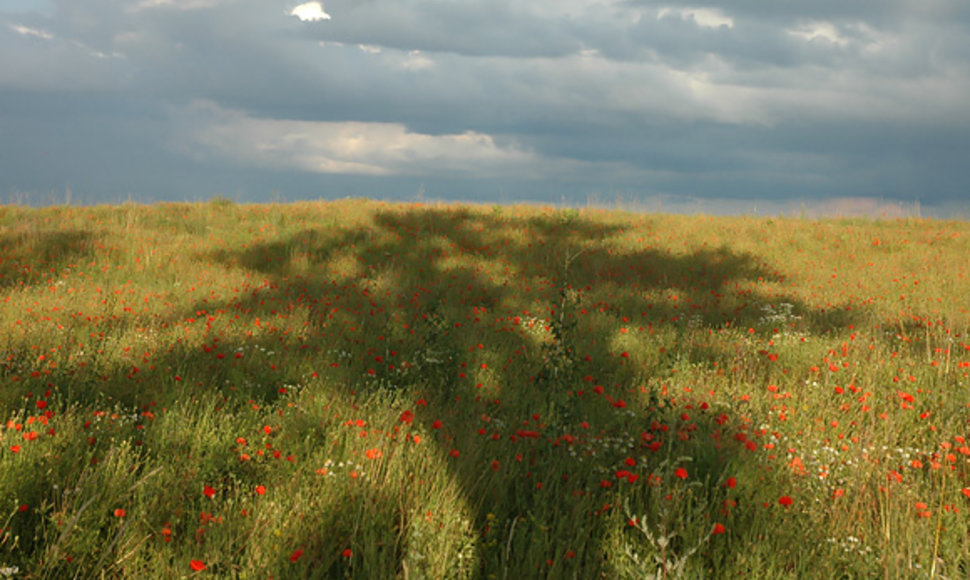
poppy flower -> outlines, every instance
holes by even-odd
[[[290,559],[291,562],[296,562],[302,555],[304,551],[304,550],[300,549],[297,549],[291,554]]]
[[[201,571],[206,569],[205,563],[200,560],[191,560],[189,564],[191,569],[196,572]]]
[[[789,496],[782,496],[778,501],[779,504],[787,508],[793,504],[793,499]]]
[[[266,490],[265,486],[261,485],[257,485],[255,489],[255,492],[259,495],[265,495],[266,491]]]
[[[210,499],[214,497],[216,490],[210,486],[209,485],[205,485],[204,487],[203,494]]]
[[[726,528],[723,524],[719,523],[715,523],[715,524],[712,530],[711,534],[714,535],[722,534],[726,532]]]
[[[686,479],[688,477],[688,473],[686,469],[682,467],[678,467],[674,472],[675,477],[682,479]]]

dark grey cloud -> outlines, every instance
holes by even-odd
[[[408,197],[420,188],[436,197],[508,200],[581,198],[593,192],[720,198],[873,197],[925,201],[966,199],[965,161],[970,150],[970,5],[958,0],[930,0],[650,2],[631,0],[444,1],[336,0],[319,4],[331,18],[305,22],[290,14],[300,1],[234,0],[10,0],[0,4],[0,133],[10,137],[0,141],[0,194],[59,191],[69,184],[78,195],[192,199],[219,191],[249,199],[265,195],[313,197],[355,194]]]
[[[583,48],[582,26],[578,18],[563,14],[550,13],[533,3],[498,0],[490,2],[454,2],[446,0],[416,2],[412,1],[386,1],[358,2],[352,0],[327,3],[327,9],[334,19],[322,25],[308,24],[305,28],[309,37],[322,40],[378,46],[406,51],[417,50],[439,53],[450,52],[471,56],[553,57],[577,52]]]

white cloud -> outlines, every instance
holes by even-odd
[[[222,108],[213,103],[201,102],[182,113],[196,146],[195,152],[207,156],[212,155],[240,163],[278,169],[296,169],[310,172],[373,175],[414,175],[428,173],[468,176],[486,176],[499,167],[505,170],[523,170],[535,161],[535,155],[514,143],[501,144],[491,135],[470,131],[454,134],[433,135],[411,132],[402,123],[358,122],[329,122],[286,120],[253,117],[242,112]]]
[[[414,71],[428,69],[434,66],[434,61],[426,56],[420,50],[411,50],[401,62],[401,67],[405,69]]]
[[[786,30],[788,34],[802,38],[810,42],[818,40],[822,40],[843,47],[849,45],[849,40],[840,34],[836,27],[831,22],[825,21],[814,21],[802,25],[798,27]]]
[[[331,15],[325,12],[320,2],[306,2],[293,8],[289,15],[295,16],[302,21],[309,21],[311,22],[331,19]]]
[[[381,56],[382,62],[394,67],[410,71],[426,70],[434,67],[435,62],[419,50],[411,50],[406,52],[398,50],[393,50],[385,51],[382,46],[369,44],[357,44],[358,49],[368,54]],[[340,43],[334,43],[333,44],[340,45]]]
[[[18,24],[8,24],[8,27],[12,30],[24,36],[31,36],[47,40],[54,39],[53,35],[43,30],[33,28]]]
[[[219,4],[222,0],[143,0],[137,4],[125,9],[129,12],[139,12],[143,10],[150,9],[168,7],[183,11],[203,9],[213,7]]]
[[[683,20],[692,20],[698,27],[716,29],[722,27],[733,28],[734,24],[734,20],[726,15],[718,9],[710,8],[676,8],[664,7],[659,10],[657,14],[657,19],[659,20],[673,14]]]

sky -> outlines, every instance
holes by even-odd
[[[652,210],[715,213],[809,212],[970,215],[970,2],[963,0],[715,0],[703,2],[632,0],[296,0],[0,0],[0,201],[29,204],[194,201],[223,196],[245,202],[366,197],[373,199],[642,206]]]

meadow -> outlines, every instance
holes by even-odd
[[[970,578],[970,223],[954,221],[681,216],[537,207],[382,203],[363,200],[247,206],[218,199],[203,203],[0,209],[0,577],[25,578],[951,578]]]

